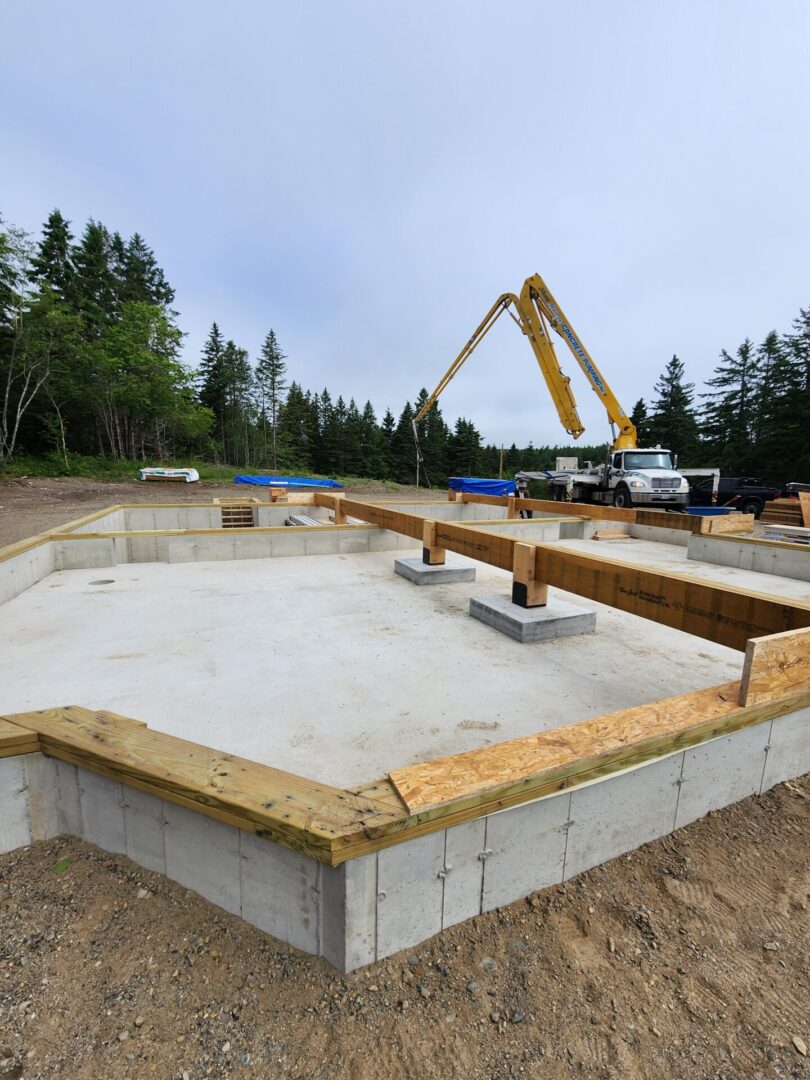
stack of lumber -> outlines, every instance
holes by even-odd
[[[766,502],[761,517],[761,521],[771,524],[781,524],[802,527],[804,523],[801,505],[798,499],[778,499]]]

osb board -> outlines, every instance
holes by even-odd
[[[752,532],[756,519],[754,514],[731,513],[727,515],[700,517],[702,534],[716,535]]]
[[[412,815],[487,806],[500,799],[500,805],[507,805],[516,798],[534,798],[649,761],[810,704],[810,690],[771,702],[744,707],[738,705],[739,683],[733,683],[644,705],[591,720],[390,772],[390,778]]]
[[[810,629],[800,629],[750,640],[747,645],[740,691],[740,704],[747,705],[773,700],[803,688],[810,688]]]
[[[333,851],[363,830],[366,819],[378,825],[403,815],[373,800],[159,732],[112,714],[72,706],[7,716],[6,722],[36,733],[43,752],[106,775],[272,839],[324,861],[333,862]]]

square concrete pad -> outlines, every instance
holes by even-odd
[[[512,603],[509,597],[496,594],[470,599],[469,614],[479,620],[522,643],[560,638],[594,632],[596,623],[596,613],[555,598],[549,600],[546,606],[524,608]]]
[[[474,565],[461,566],[450,564],[428,565],[418,558],[402,558],[395,560],[394,566],[395,572],[410,581],[418,585],[444,584],[467,581],[474,581],[476,576],[476,569]]]

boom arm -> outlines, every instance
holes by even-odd
[[[508,312],[529,340],[564,429],[576,440],[584,432],[569,379],[560,368],[549,332],[549,325],[563,338],[597,394],[602,400],[611,423],[620,429],[614,443],[614,449],[636,447],[636,430],[540,276],[534,275],[525,281],[519,297],[512,293],[504,293],[498,298],[414,418],[414,427],[424,419],[442,392],[474,351],[504,311]]]

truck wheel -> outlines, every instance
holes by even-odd
[[[754,514],[756,518],[759,518],[763,509],[763,504],[758,498],[747,498],[742,501],[740,508],[741,513],[748,514]]]
[[[613,498],[613,505],[618,508],[632,508],[632,501],[629,489],[625,487],[621,486],[615,490]]]

